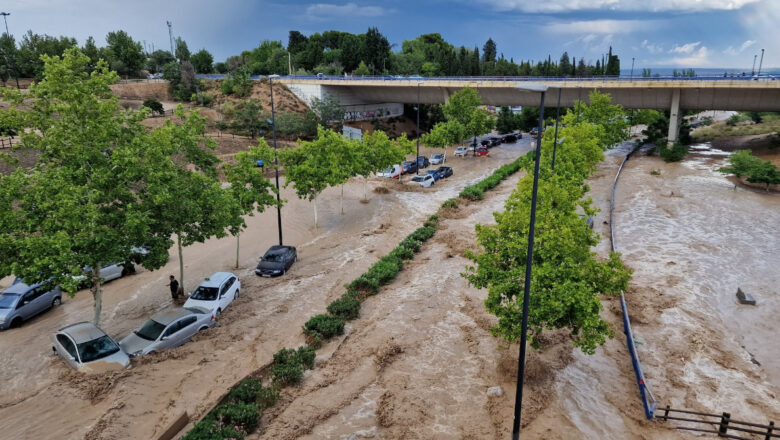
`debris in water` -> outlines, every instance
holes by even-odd
[[[500,397],[503,395],[503,391],[501,387],[502,386],[496,386],[488,388],[487,393],[488,396],[494,395],[495,396]]]
[[[739,303],[742,304],[752,305],[756,305],[756,301],[750,294],[746,294],[740,289],[742,288],[738,288],[736,295]]]

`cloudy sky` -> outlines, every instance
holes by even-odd
[[[646,67],[707,68],[735,68],[750,71],[754,55],[765,49],[764,66],[780,67],[780,0],[392,0],[325,0],[315,1],[293,0],[128,0],[6,0],[1,7],[11,14],[8,18],[9,31],[18,37],[29,29],[39,33],[74,36],[82,43],[91,34],[102,45],[109,30],[125,29],[136,39],[156,48],[169,48],[167,19],[173,23],[174,34],[186,40],[191,50],[206,48],[219,60],[253,47],[263,40],[281,40],[286,46],[288,30],[298,30],[306,34],[333,29],[362,34],[369,26],[377,26],[398,49],[403,41],[425,33],[439,32],[453,45],[482,46],[489,37],[496,41],[499,52],[516,60],[541,60],[550,54],[557,59],[564,50],[574,57],[596,61],[610,46],[621,57],[623,69],[630,69],[631,57],[635,58],[635,69]]]

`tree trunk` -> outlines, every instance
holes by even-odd
[[[177,242],[179,257],[180,274],[179,281],[179,285],[181,289],[184,289],[184,271],[183,256],[182,251],[181,238],[180,234],[177,234]]]
[[[93,302],[94,312],[93,323],[97,326],[99,325],[102,308],[102,292],[100,282],[100,264],[97,264],[95,268],[93,266],[91,275],[92,281],[92,286],[91,290],[93,295]]]
[[[364,192],[364,200],[368,200],[367,195],[367,183],[368,179],[367,175],[364,179],[364,186],[363,184]]]
[[[314,210],[314,222],[315,230],[318,226],[317,205],[317,198],[315,197],[313,198]]]
[[[343,216],[344,212],[343,208],[344,190],[344,184],[342,184],[341,187],[340,206],[340,212]]]
[[[239,257],[240,237],[240,232],[236,234],[237,243],[236,246],[236,257],[235,268],[238,269],[239,267]]]

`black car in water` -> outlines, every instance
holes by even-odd
[[[258,276],[268,277],[284,275],[287,271],[297,259],[297,252],[295,247],[274,245],[270,247],[268,251],[263,256],[257,266],[255,272]]]
[[[414,173],[418,171],[418,165],[416,161],[404,161],[406,162],[402,162],[401,166],[403,171],[403,174],[407,174]]]
[[[443,166],[441,167],[440,167],[435,170],[436,172],[439,176],[439,178],[445,178],[449,177],[453,175],[453,172],[451,167]]]
[[[418,156],[417,159],[417,163],[418,169],[422,169],[426,168],[430,166],[430,162],[428,158],[425,156]]]

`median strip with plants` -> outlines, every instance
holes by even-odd
[[[358,318],[362,302],[367,298],[379,293],[381,287],[392,283],[404,266],[405,262],[412,260],[425,242],[435,235],[439,220],[439,213],[430,216],[423,225],[405,238],[388,254],[378,261],[365,272],[345,286],[347,292],[327,306],[327,313],[315,315],[304,324],[303,331],[307,339],[307,345],[294,349],[281,349],[275,354],[271,365],[246,377],[233,387],[217,406],[213,409],[184,436],[182,440],[211,440],[232,439],[241,440],[258,428],[262,412],[276,404],[283,387],[300,384],[305,370],[314,368],[315,352],[326,341],[343,333],[345,322]],[[484,192],[495,187],[520,169],[522,157],[495,170],[491,175],[479,182],[464,188],[458,197],[471,200],[480,200],[484,198]],[[457,208],[457,199],[447,199],[439,209]],[[270,373],[270,382],[264,387],[262,373]]]

